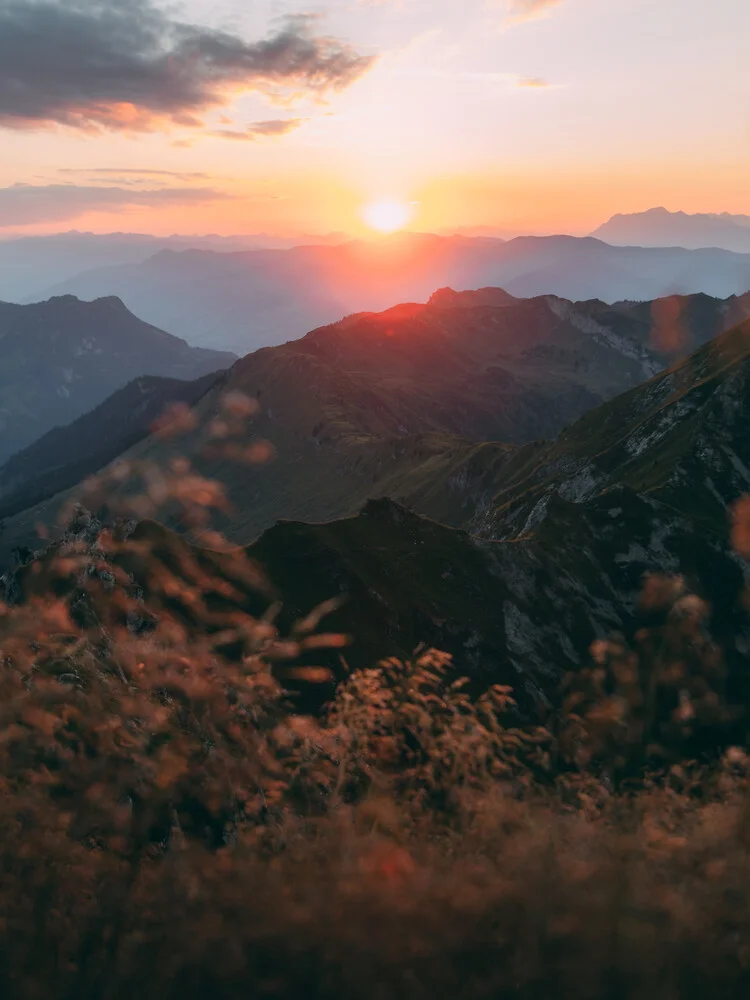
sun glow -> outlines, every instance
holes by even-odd
[[[364,220],[369,227],[382,233],[392,233],[402,229],[408,224],[412,217],[413,213],[412,207],[406,203],[394,200],[382,200],[368,204],[363,208],[362,213]]]

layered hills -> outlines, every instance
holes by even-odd
[[[260,347],[282,343],[355,311],[382,311],[397,302],[426,300],[436,287],[473,288],[498,285],[517,296],[555,295],[572,300],[650,300],[667,295],[701,293],[722,297],[745,293],[750,287],[750,256],[721,250],[689,250],[610,246],[598,240],[567,237],[520,237],[509,241],[493,238],[404,234],[371,241],[355,241],[333,246],[309,246],[283,250],[224,253],[201,251],[164,251],[143,262],[89,271],[54,288],[54,294],[71,293],[85,299],[116,294],[138,315],[160,327],[182,335],[191,343],[246,353]]]
[[[225,253],[267,248],[284,248],[314,242],[344,242],[345,236],[324,238],[300,237],[294,240],[260,234],[225,237],[219,236],[177,236],[163,237],[134,233],[118,233],[98,234],[75,231],[48,235],[29,236],[12,239],[0,240],[0,300],[24,302],[45,298],[48,289],[91,269],[141,263],[163,250],[207,250]]]
[[[0,303],[0,461],[27,446],[54,427],[70,423],[108,398],[111,394],[141,375],[153,375],[188,381],[227,367],[236,359],[230,353],[191,347],[184,341],[137,319],[118,298],[106,298],[88,303],[66,296],[26,306]]]

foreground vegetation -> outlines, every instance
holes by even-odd
[[[548,729],[519,724],[508,689],[496,687],[473,699],[450,676],[449,659],[431,651],[351,676],[320,719],[295,715],[282,683],[325,681],[325,670],[293,666],[303,652],[342,641],[320,633],[317,615],[299,624],[291,636],[278,636],[271,621],[234,615],[197,637],[153,595],[149,620],[110,562],[106,536],[95,543],[68,542],[44,584],[64,593],[59,600],[33,598],[4,614],[0,687],[0,922],[0,987],[6,997],[460,997],[741,997],[750,985],[750,906],[745,889],[750,871],[750,761],[737,746],[702,764],[680,761],[686,740],[715,725],[720,705],[700,673],[703,698],[682,695],[664,717],[647,705],[649,675],[621,645],[595,651],[600,663],[572,685],[566,709]],[[670,626],[694,647],[699,608],[662,584],[656,590],[670,595]],[[663,766],[650,777],[641,747],[648,736],[664,740],[648,754]],[[661,674],[651,704],[668,699],[675,682]],[[190,595],[194,611],[212,617],[197,592]],[[166,576],[160,581],[165,602],[176,582]]]
[[[6,598],[0,617],[0,989],[10,999],[97,1000],[273,997],[342,1000],[453,998],[676,1000],[750,996],[750,759],[744,751],[744,706],[731,703],[721,654],[706,628],[708,609],[679,579],[655,576],[646,581],[641,601],[650,627],[594,646],[590,667],[566,681],[558,703],[530,717],[517,711],[510,688],[495,686],[477,695],[455,677],[450,658],[431,649],[349,674],[321,712],[300,714],[300,696],[333,680],[321,654],[346,653],[346,636],[324,632],[329,604],[280,632],[277,607],[261,598],[251,614],[246,592],[264,593],[260,571],[236,552],[223,552],[208,564],[187,546],[178,561],[158,558],[131,523],[105,530],[80,510],[63,541],[5,578]],[[219,493],[176,465],[173,476],[146,475],[150,499],[170,500],[195,530]],[[750,508],[740,504],[735,515],[735,549],[750,556]]]

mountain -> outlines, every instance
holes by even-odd
[[[173,404],[194,405],[219,377],[220,373],[211,373],[191,382],[155,376],[140,376],[116,392],[93,410],[65,426],[52,429],[28,447],[12,456],[0,469],[0,519],[22,511],[76,485],[108,464],[140,440],[148,435],[157,419]]]
[[[728,511],[750,488],[750,322],[743,323],[705,345],[675,367],[590,412],[554,441],[504,449],[498,464],[498,444],[481,444],[463,455],[461,480],[452,484],[475,509],[467,531],[449,527],[389,499],[371,500],[354,516],[324,524],[278,522],[246,550],[285,602],[279,620],[283,629],[324,600],[339,596],[344,602],[326,621],[326,627],[354,637],[344,654],[349,667],[367,666],[388,655],[407,656],[420,641],[446,650],[478,689],[495,682],[514,686],[523,712],[531,713],[559,703],[560,677],[589,664],[591,643],[621,633],[620,642],[643,642],[642,628],[663,621],[663,615],[699,617],[728,670],[727,699],[747,706],[750,695],[750,616],[746,598],[746,566],[732,550]],[[128,566],[147,593],[150,573],[160,577],[159,563],[179,568],[189,543],[166,527],[143,521],[135,535],[141,562]],[[220,594],[227,554],[198,553],[206,586]],[[653,585],[643,601],[644,577],[656,571],[684,579],[668,587]],[[314,657],[342,676],[340,654],[315,650]],[[6,593],[17,593],[24,578],[33,586],[34,573],[6,577]],[[489,503],[478,503],[478,488],[494,490]],[[435,485],[445,487],[445,470],[438,468]]]
[[[388,500],[372,501],[355,517],[320,526],[283,522],[270,529],[247,551],[264,566],[287,602],[287,612],[292,619],[321,600],[345,593],[349,601],[330,618],[329,627],[351,633],[356,639],[348,655],[351,665],[362,665],[388,654],[406,655],[420,640],[453,652],[459,669],[480,684],[492,681],[513,684],[530,706],[556,700],[561,673],[587,664],[591,642],[621,631],[633,641],[638,628],[659,610],[659,600],[638,604],[646,574],[660,572],[684,577],[686,593],[695,592],[706,607],[687,602],[680,614],[705,614],[705,623],[729,669],[729,700],[748,704],[750,619],[746,596],[747,566],[732,550],[729,511],[733,503],[750,491],[750,322],[745,322],[700,348],[679,365],[589,413],[550,444],[534,444],[519,450],[499,468],[489,514],[482,501],[468,532],[446,527]],[[461,488],[471,498],[474,484],[469,467]],[[478,472],[477,453],[469,463]],[[498,449],[486,443],[478,451]]]
[[[484,519],[484,530],[494,537],[516,537],[544,521],[546,504],[554,495],[581,505],[599,499],[616,487],[624,487],[675,517],[696,522],[709,535],[727,535],[727,507],[750,489],[750,440],[748,436],[750,372],[750,322],[746,321],[707,344],[668,371],[590,413],[564,431],[553,444],[540,446],[520,477],[507,483],[493,499],[493,515]]]
[[[476,521],[478,510],[491,511],[496,481],[511,482],[543,439],[550,439],[595,406],[644,381],[750,314],[750,296],[725,300],[696,296],[610,306],[596,300],[576,303],[550,296],[519,300],[498,288],[470,292],[438,291],[426,305],[403,305],[378,314],[360,314],[313,332],[299,341],[261,350],[242,359],[201,397],[194,410],[198,428],[171,443],[149,437],[125,456],[166,466],[173,457],[187,455],[202,474],[225,484],[231,507],[220,526],[233,540],[246,544],[280,518],[322,521],[352,514],[372,496],[387,496],[445,523],[464,527]],[[259,410],[251,434],[271,442],[278,458],[259,468],[206,453],[205,428],[212,426],[227,393],[238,392],[258,402]],[[51,498],[6,520],[0,552],[33,543],[36,522],[54,524],[64,496]],[[95,448],[97,419],[86,422],[92,430],[91,454],[100,454],[109,434]]]
[[[139,375],[156,375],[189,380],[229,366],[235,359],[231,354],[190,347],[186,342],[137,319],[116,297],[84,303],[69,295],[28,306],[0,303],[0,461],[27,446],[56,425],[66,424],[87,412]]]
[[[552,294],[574,300],[651,300],[665,295],[699,293],[725,297],[750,291],[750,256],[718,250],[649,249],[611,246],[598,240],[567,237],[524,237],[506,241],[498,239],[402,234],[371,241],[355,241],[335,246],[309,246],[284,250],[221,254],[203,251],[162,252],[142,263],[96,269],[57,286],[54,293],[72,293],[84,299],[116,294],[138,315],[164,329],[180,333],[192,343],[246,353],[260,347],[282,343],[357,310],[380,311],[397,302],[426,301],[436,287],[471,288],[500,285],[513,295],[524,297]]]
[[[750,216],[723,214],[687,214],[683,212],[671,212],[661,207],[640,213],[615,215],[590,235],[613,245],[651,247],[681,247],[691,249],[714,247],[741,253],[750,253]]]
[[[221,252],[233,252],[265,248],[284,248],[316,242],[342,242],[347,238],[340,234],[324,238],[320,237],[279,238],[264,234],[226,237],[216,236],[181,236],[159,237],[143,234],[120,233],[102,234],[69,232],[57,234],[0,240],[0,300],[15,302],[30,302],[46,298],[48,289],[93,268],[139,263],[166,249],[177,251],[200,249]]]

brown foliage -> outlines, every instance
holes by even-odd
[[[161,536],[127,526],[104,532],[82,510],[64,539],[10,580],[18,605],[0,608],[0,991],[9,1000],[187,1000],[259,997],[358,1000],[441,998],[543,1000],[707,1000],[750,996],[750,758],[734,746],[700,766],[690,757],[731,718],[723,694],[723,665],[704,628],[706,608],[677,580],[654,576],[644,585],[643,609],[662,617],[634,637],[596,644],[589,669],[569,680],[565,710],[549,731],[519,723],[510,689],[497,686],[472,699],[444,654],[421,648],[409,661],[392,660],[348,677],[320,719],[297,715],[282,685],[296,678],[313,684],[330,679],[323,669],[299,664],[304,653],[346,642],[319,630],[332,603],[316,609],[281,636],[259,571],[234,551],[204,556],[187,547],[157,552]],[[221,441],[250,413],[243,399],[229,399],[211,435]],[[152,503],[183,494],[146,468]],[[192,466],[175,459],[170,472],[185,484]]]

